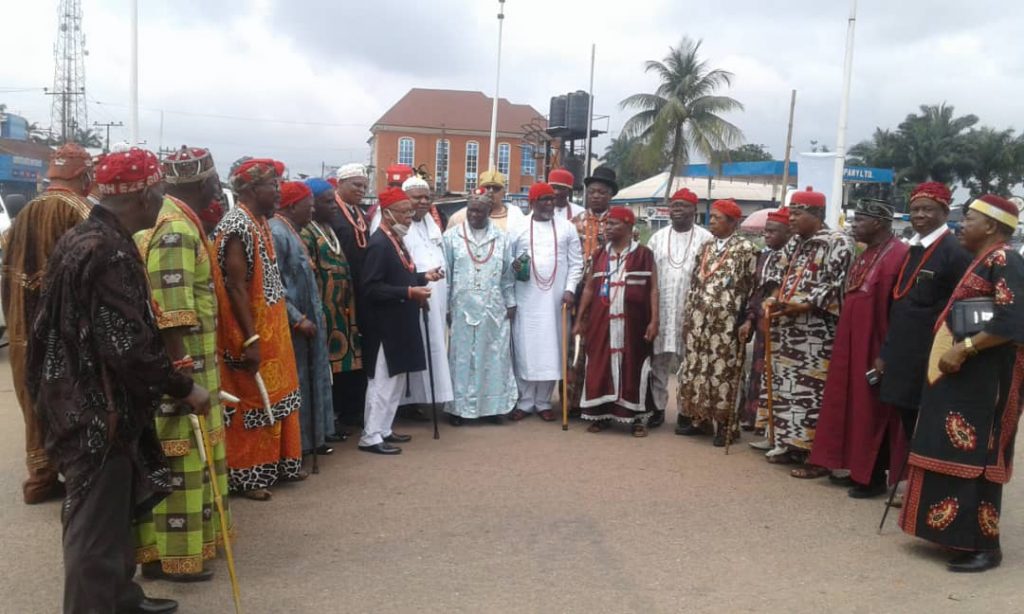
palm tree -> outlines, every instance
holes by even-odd
[[[998,130],[986,127],[971,131],[964,136],[965,155],[957,169],[957,173],[962,183],[970,190],[972,197],[985,193],[995,193],[1005,196],[1010,196],[1010,188],[1024,180],[1024,137],[1014,137],[1014,129]]]
[[[733,74],[723,70],[710,68],[699,56],[701,42],[684,37],[677,48],[671,48],[662,61],[646,61],[645,72],[654,72],[661,81],[654,94],[640,93],[629,96],[619,104],[622,109],[632,108],[640,110],[625,122],[622,132],[625,136],[641,139],[651,151],[669,152],[670,164],[670,179],[666,184],[665,202],[670,198],[674,178],[681,166],[689,161],[691,152],[699,153],[709,160],[718,152],[725,151],[743,141],[740,129],[722,117],[724,113],[743,109],[742,104],[733,98],[715,94],[721,87],[731,85]]]
[[[614,137],[606,148],[603,158],[603,163],[616,171],[620,185],[627,186],[647,178],[657,173],[665,166],[666,156],[664,151],[650,151],[640,139],[621,135]]]
[[[961,165],[965,154],[964,132],[973,126],[978,122],[978,117],[972,114],[954,117],[954,107],[943,103],[939,105],[921,105],[920,115],[910,114],[898,127],[907,166],[901,170],[902,179],[914,182],[933,180],[949,183],[954,180],[957,168]]]
[[[91,129],[87,128],[76,130],[74,133],[73,140],[86,149],[95,148],[104,148],[104,143],[102,137]]]

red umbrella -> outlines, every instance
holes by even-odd
[[[767,220],[768,214],[775,209],[768,208],[756,211],[744,219],[740,226],[740,230],[752,233],[759,233],[764,230]]]

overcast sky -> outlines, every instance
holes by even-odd
[[[140,75],[141,137],[151,149],[185,144],[211,147],[222,174],[234,159],[245,154],[280,158],[294,171],[319,174],[320,165],[368,160],[368,127],[411,87],[433,87],[493,92],[497,27],[497,0],[305,0],[301,2],[180,0],[172,3],[140,2]],[[748,142],[765,144],[778,159],[783,154],[790,89],[798,90],[794,147],[806,151],[812,139],[834,147],[849,3],[843,0],[697,2],[690,0],[507,0],[500,95],[547,114],[549,96],[587,87],[591,43],[596,43],[595,114],[608,115],[613,136],[630,113],[617,105],[628,94],[655,89],[655,77],[643,73],[643,61],[660,58],[685,35],[703,40],[702,55],[713,65],[736,73],[733,85],[726,93],[744,103],[746,110],[729,118],[743,129]],[[1024,82],[1024,5],[1017,0],[861,0],[858,13],[848,143],[868,137],[876,126],[893,127],[920,104],[947,101],[961,113],[976,113],[986,126],[1019,128]],[[7,89],[52,87],[57,0],[35,0],[6,6],[0,53],[0,102],[31,120],[48,126],[51,99],[40,90],[2,93]],[[86,78],[90,122],[128,121],[129,0],[82,0],[87,41]],[[127,129],[113,129],[113,139],[127,139]]]

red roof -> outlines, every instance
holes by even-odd
[[[385,127],[408,127],[461,130],[489,132],[492,112],[492,99],[481,92],[413,88],[373,124],[371,133]],[[500,97],[498,108],[498,132],[522,134],[524,125],[536,121],[540,123],[541,127],[546,127],[546,122],[541,114],[529,105],[512,103]]]
[[[3,138],[0,138],[0,153],[27,158],[41,160],[45,162],[49,161],[53,150],[48,146],[43,144],[27,141]]]

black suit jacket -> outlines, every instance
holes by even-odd
[[[426,360],[420,327],[421,310],[417,302],[408,298],[409,287],[426,285],[427,281],[423,273],[410,272],[402,263],[400,256],[384,231],[379,228],[369,239],[363,264],[361,283],[362,302],[364,309],[361,321],[363,340],[363,366],[370,378],[374,377],[378,351],[383,347],[390,376],[426,369]],[[444,343],[443,338],[431,342]],[[411,258],[406,252],[406,256],[411,263]]]
[[[925,380],[936,320],[945,307],[954,289],[972,261],[971,255],[961,247],[957,238],[950,232],[942,237],[938,245],[915,279],[910,279],[921,260],[925,250],[919,246],[911,247],[903,273],[897,281],[897,288],[903,289],[912,284],[909,293],[900,300],[894,301],[890,309],[889,330],[880,354],[886,366],[880,389],[880,400],[897,407],[916,410],[919,406]]]

